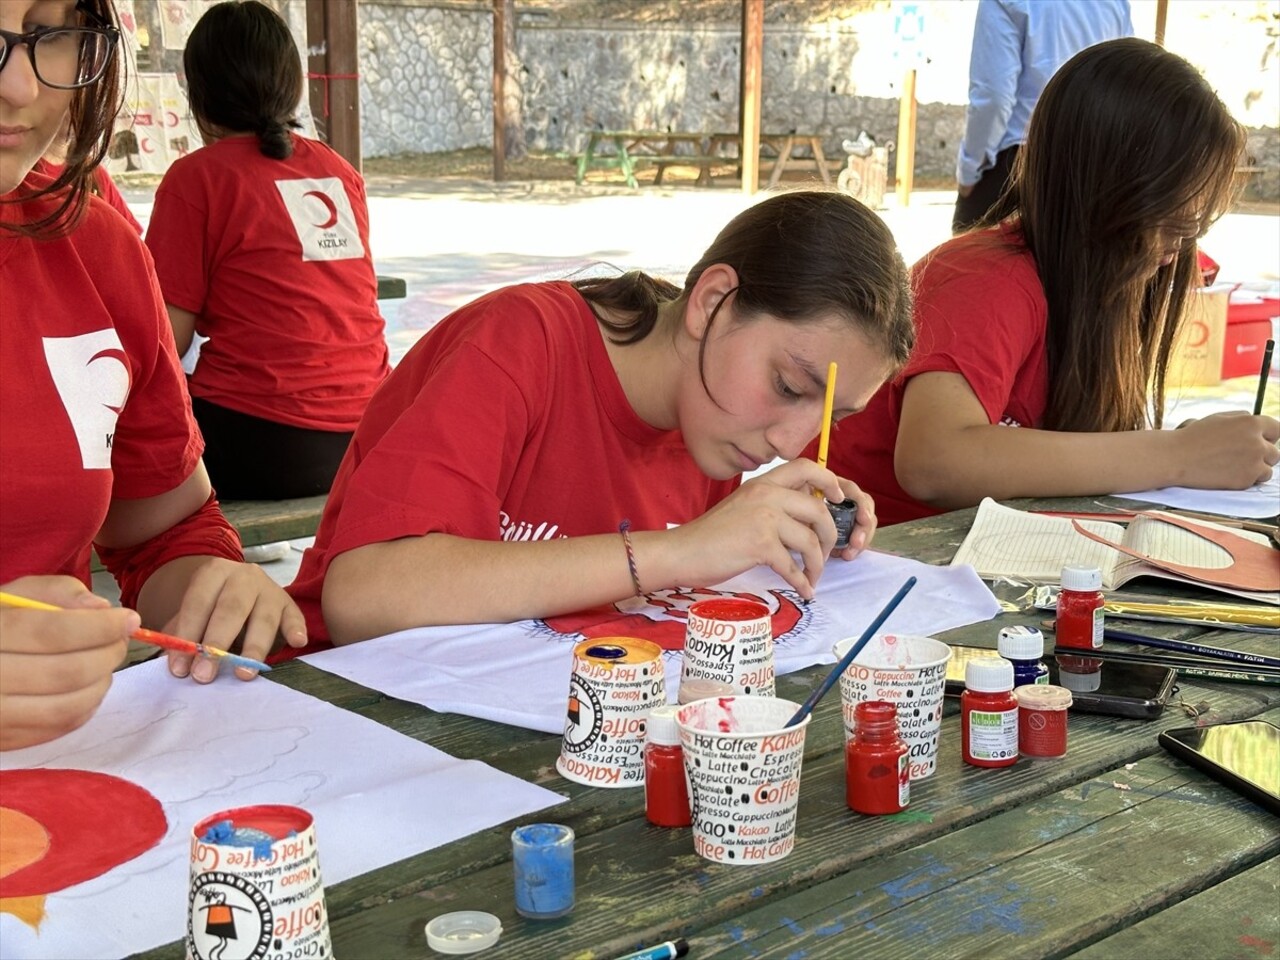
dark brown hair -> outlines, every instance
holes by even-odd
[[[105,158],[115,120],[122,105],[123,71],[122,59],[116,43],[112,48],[104,73],[96,82],[73,91],[69,109],[68,137],[65,163],[59,175],[42,189],[28,193],[18,190],[11,202],[23,202],[48,196],[58,196],[50,213],[33,222],[18,224],[0,221],[0,227],[21,235],[42,238],[64,235],[73,229],[82,216],[93,188],[93,171]],[[81,25],[120,27],[113,0],[79,0],[76,7]]]
[[[624,320],[602,320],[614,341],[622,345],[643,340],[656,326],[660,305],[687,298],[706,269],[715,264],[729,265],[738,275],[734,304],[742,320],[766,314],[788,322],[804,323],[834,315],[842,317],[877,346],[896,367],[906,363],[913,345],[912,301],[907,270],[887,226],[866,206],[844,194],[831,191],[795,191],[772,197],[745,210],[727,224],[686,277],[683,289],[637,271],[610,278],[590,278],[573,283],[589,302],[623,314]]]
[[[1044,426],[1050,429],[1087,432],[1133,430],[1146,425],[1149,401],[1155,426],[1162,425],[1165,377],[1178,325],[1199,276],[1195,241],[1228,208],[1234,195],[1235,167],[1245,143],[1244,132],[1208,84],[1188,62],[1147,41],[1130,38],[1101,43],[1077,54],[1052,77],[1036,107],[1008,189],[981,226],[1015,216],[1024,242],[1033,255],[1048,304],[1047,347],[1049,390]],[[1174,236],[1183,238],[1173,262],[1157,268],[1164,245]]]
[[[231,0],[211,6],[192,29],[183,58],[192,113],[203,130],[212,125],[237,133],[253,133],[258,137],[260,152],[273,159],[285,159],[293,153],[289,129],[301,127],[295,116],[302,94],[303,80],[300,58],[286,22],[274,11],[256,0]]]

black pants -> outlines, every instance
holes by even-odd
[[[275,500],[327,494],[353,433],[311,430],[286,425],[230,410],[198,398],[192,398],[192,408],[206,443],[204,459],[213,486],[220,500]]]
[[[978,223],[1000,197],[1009,181],[1015,159],[1020,148],[1018,144],[997,153],[995,165],[984,172],[968,197],[957,197],[952,226],[953,234],[961,233]]]

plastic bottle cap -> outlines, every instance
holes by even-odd
[[[1088,693],[1098,690],[1101,684],[1101,668],[1086,672],[1075,672],[1062,669],[1060,664],[1059,677],[1062,686],[1075,693]]]
[[[1042,658],[1044,651],[1044,636],[1038,628],[1027,626],[1014,626],[1001,629],[998,636],[998,651],[1001,657],[1014,660],[1030,660]]]
[[[1061,575],[1061,588],[1068,590],[1087,592],[1094,592],[1100,590],[1102,585],[1102,579],[1100,569],[1092,567],[1068,565],[1063,567]]]
[[[474,953],[487,949],[498,942],[502,929],[499,918],[489,913],[476,911],[457,911],[434,917],[425,927],[428,945],[437,952],[454,955]]]
[[[725,696],[734,696],[737,692],[731,684],[709,679],[691,679],[680,683],[678,694],[678,701],[681,706],[702,699]]]
[[[661,745],[680,745],[681,741],[679,729],[676,718],[676,714],[679,708],[677,705],[662,705],[651,710],[648,715],[646,733],[646,741]]]
[[[1020,707],[1032,710],[1066,710],[1072,705],[1071,691],[1062,686],[1043,684],[1031,684],[1017,687],[1014,691],[1014,695],[1017,699]]]
[[[1007,660],[997,657],[984,657],[967,661],[965,673],[965,685],[968,690],[976,692],[1000,692],[1012,690],[1015,678],[1013,664]]]

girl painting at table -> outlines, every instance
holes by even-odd
[[[368,216],[363,181],[353,167],[325,144],[291,132],[304,86],[297,48],[283,19],[266,5],[250,0],[215,4],[196,23],[183,54],[190,107],[207,146],[173,162],[157,191],[146,240],[152,253],[179,350],[185,354],[196,332],[207,338],[189,383],[195,415],[206,440],[205,458],[214,486],[225,499],[278,499],[327,493],[360,415],[389,369],[383,322],[376,304],[377,283],[370,252]]]
[[[146,250],[130,226],[88,189],[93,169],[102,159],[120,98],[116,16],[111,0],[3,0],[0,11],[0,323],[0,590],[70,609],[53,611],[0,607],[0,750],[48,741],[83,724],[97,708],[124,653],[129,633],[141,623],[225,649],[241,637],[244,654],[261,659],[280,635],[296,646],[306,642],[303,620],[296,606],[260,569],[241,563],[239,539],[218,508],[200,459],[201,439],[190,410],[165,311]],[[124,609],[114,609],[87,590],[91,546],[119,581]],[[53,179],[33,169],[71,110],[71,142],[66,167]],[[216,674],[216,661],[170,654],[170,671],[206,682]]]
[[[852,496],[859,504],[856,532],[841,557],[851,559],[866,546],[876,526],[873,504],[856,486],[810,460],[795,460],[739,486],[740,475],[778,457],[795,458],[821,427],[828,362],[838,362],[834,416],[855,412],[907,358],[912,340],[907,273],[886,226],[863,205],[838,193],[794,192],[769,199],[734,217],[688,274],[682,288],[637,272],[614,277],[520,285],[493,292],[449,315],[415,345],[371,402],[336,479],[316,538],[291,589],[314,629],[344,643],[419,625],[510,621],[561,614],[676,585],[713,584],[761,564],[771,567],[804,597],[811,597],[837,533],[818,491],[833,501]]]
[[[979,229],[940,245],[913,268],[918,346],[905,370],[878,393],[864,412],[840,424],[832,434],[830,464],[874,495],[881,523],[895,523],[995,498],[1099,495],[1168,486],[1240,490],[1266,478],[1277,459],[1280,422],[1244,411],[1212,415],[1175,430],[1145,429],[1162,426],[1165,379],[1180,319],[1199,280],[1196,241],[1228,206],[1243,130],[1192,65],[1152,43],[1132,38],[1105,42],[1079,53],[1053,76],[1035,110],[1010,188]]]

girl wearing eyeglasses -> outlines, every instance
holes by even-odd
[[[82,725],[96,710],[126,650],[128,634],[142,624],[225,649],[240,639],[243,653],[261,660],[279,636],[295,647],[306,643],[305,627],[298,609],[259,568],[242,564],[238,536],[220,512],[200,459],[201,438],[193,420],[164,306],[143,244],[123,219],[88,191],[93,168],[103,157],[120,98],[116,16],[111,0],[3,0],[0,4],[0,349],[0,590],[69,609],[55,612],[0,608],[0,750],[44,742]],[[123,608],[115,609],[88,591],[91,546],[120,583]],[[66,165],[54,179],[33,170],[70,111],[71,140]],[[217,663],[169,654],[171,672],[206,682],[214,677]]]
[[[1162,423],[1166,372],[1181,317],[1200,278],[1196,241],[1228,207],[1245,134],[1193,65],[1147,41],[1130,38],[1103,42],[1076,55],[1052,77],[1034,111],[1009,189],[978,229],[937,247],[915,266],[917,349],[904,373],[880,391],[866,411],[841,425],[832,435],[829,464],[873,493],[882,522],[894,523],[976,504],[983,498],[1060,497],[1122,493],[1166,486],[1242,490],[1268,477],[1279,456],[1280,422],[1244,410],[1205,417],[1175,430],[1146,429]]]

